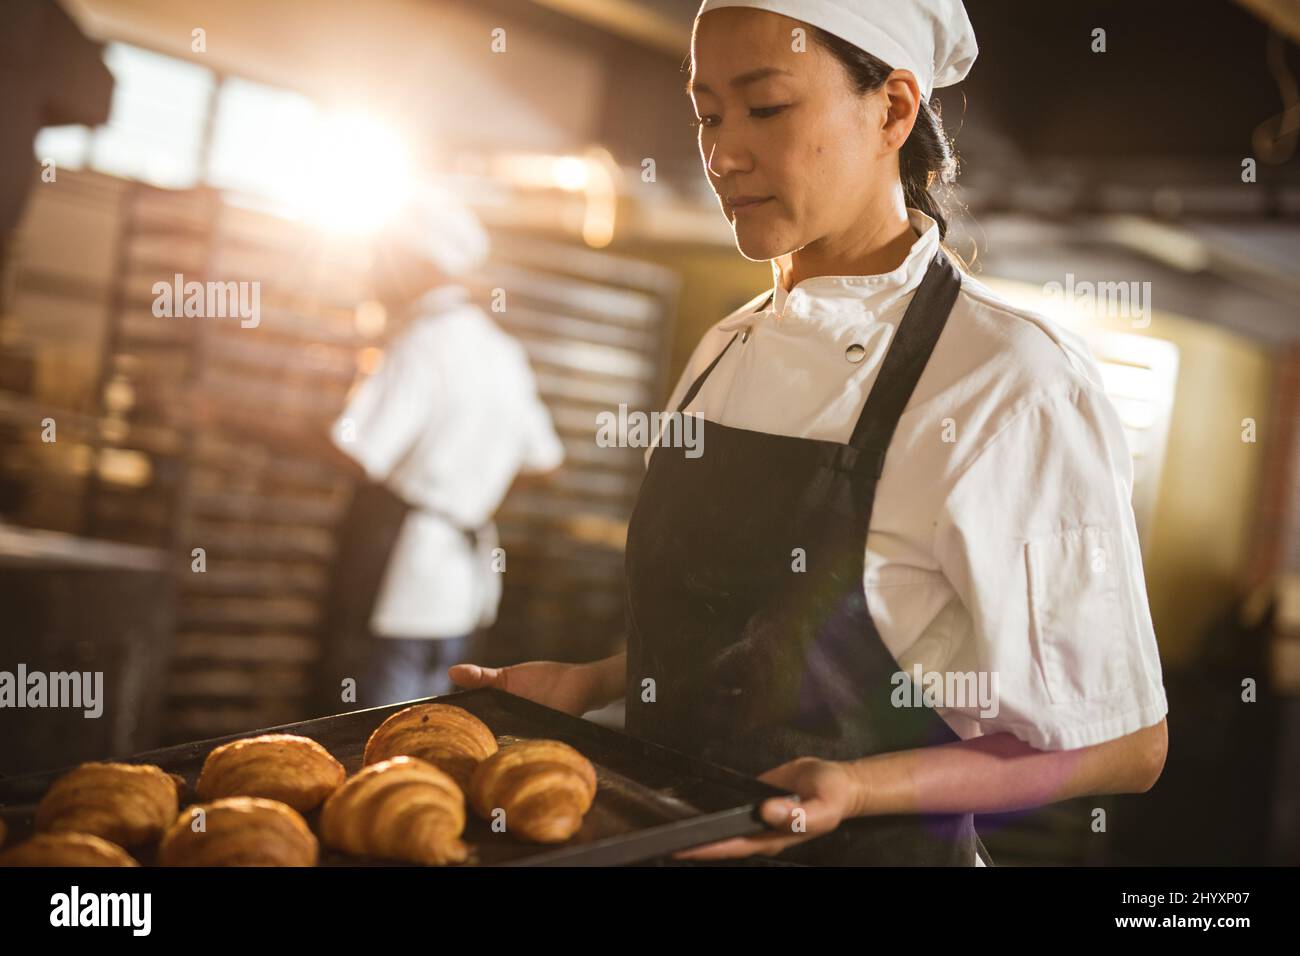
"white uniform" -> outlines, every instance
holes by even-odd
[[[1117,738],[1159,722],[1168,711],[1131,502],[1132,462],[1121,424],[1085,342],[1055,322],[1003,302],[975,279],[962,274],[962,289],[890,444],[867,539],[864,583],[870,614],[902,670],[996,672],[999,711],[982,717],[978,707],[938,709],[962,739],[1005,731],[1042,750],[1075,749]],[[675,410],[689,386],[738,330],[750,329],[725,354],[687,410],[729,426],[797,437],[847,443],[904,310],[939,244],[937,223],[915,208],[908,211],[917,239],[902,266],[882,276],[815,276],[787,293],[776,281],[774,304],[753,315],[767,292],[705,333],[667,404]],[[865,346],[865,356],[855,364],[845,352],[853,345]]]
[[[379,591],[371,621],[372,632],[385,637],[434,638],[459,636],[494,622],[501,593],[501,574],[492,569],[492,551],[499,543],[490,520],[518,472],[545,472],[561,464],[565,454],[536,386],[524,349],[473,303],[463,289],[452,286],[433,290],[415,305],[417,316],[387,351],[379,369],[360,384],[332,428],[333,443],[363,465],[368,475],[412,506],[403,523]],[[484,527],[477,554],[459,528]]]

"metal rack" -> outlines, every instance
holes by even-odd
[[[485,273],[494,286],[509,290],[509,308],[494,318],[523,344],[566,451],[566,462],[558,478],[544,489],[515,492],[507,499],[498,517],[501,539],[510,560],[498,622],[486,649],[490,657],[505,661],[544,656],[550,659],[584,660],[615,652],[624,638],[623,549],[626,526],[644,470],[643,449],[596,445],[597,414],[627,404],[630,410],[654,409],[665,378],[679,278],[671,269],[532,235],[494,235],[493,263]],[[486,298],[489,288],[475,289]]]
[[[341,409],[363,350],[380,344],[357,331],[354,312],[365,291],[358,255],[329,245],[304,226],[229,205],[211,190],[169,191],[132,183],[120,186],[119,225],[94,411],[75,420],[91,455],[79,529],[88,536],[158,547],[168,555],[176,596],[176,624],[163,686],[162,744],[308,718],[334,528],[351,491],[329,467],[191,420],[184,409],[194,394],[298,428],[324,430]],[[501,613],[482,650],[489,663],[534,658],[589,659],[613,652],[622,640],[623,537],[642,472],[642,449],[596,446],[597,413],[620,405],[649,410],[662,390],[678,279],[672,270],[537,234],[513,233],[497,226],[492,261],[469,283],[472,294],[525,348],[566,450],[566,465],[552,485],[512,493],[497,518],[509,562]],[[152,284],[180,273],[184,279],[261,282],[261,321],[256,329],[241,327],[237,319],[154,316]],[[501,287],[510,297],[506,313],[491,313],[492,291]],[[129,459],[134,479],[117,481],[115,466]],[[194,548],[203,548],[206,571],[192,571]]]

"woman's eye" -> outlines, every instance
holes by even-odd
[[[753,108],[749,111],[751,116],[758,118],[769,118],[776,115],[788,107],[788,103],[774,106]],[[710,128],[716,126],[720,121],[718,116],[714,114],[710,114],[698,117],[688,124],[695,129],[703,128]]]

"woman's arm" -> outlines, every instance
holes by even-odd
[[[673,854],[686,859],[721,859],[780,852],[786,848],[832,831],[847,817],[926,812],[1002,812],[1044,805],[1088,794],[1144,792],[1154,784],[1163,768],[1167,746],[1166,721],[1106,743],[1069,751],[1041,752],[1007,733],[842,762],[807,757],[796,759],[762,774],[759,779],[799,795],[799,801],[776,797],[764,801],[759,812],[773,830],[758,835],[721,841]]]
[[[585,665],[590,669],[592,684],[592,710],[606,706],[623,697],[625,693],[626,651]]]
[[[623,695],[626,652],[593,662],[578,664],[549,661],[531,661],[503,667],[486,667],[467,662],[455,664],[449,668],[448,675],[454,684],[464,688],[493,687],[576,716],[604,707]]]
[[[1158,724],[1101,744],[1069,751],[1040,751],[1006,732],[948,744],[878,755],[846,763],[856,783],[856,798],[848,816],[928,812],[1005,812],[1045,805],[1083,795],[1146,792],[1162,773],[1167,749],[1167,725],[1163,718]]]

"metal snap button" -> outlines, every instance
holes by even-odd
[[[848,361],[855,364],[860,363],[865,358],[866,350],[864,346],[860,344],[852,344],[845,350],[845,356]]]
[[[744,345],[748,341],[750,337],[751,331],[749,327],[746,327],[741,331],[740,340]]]

